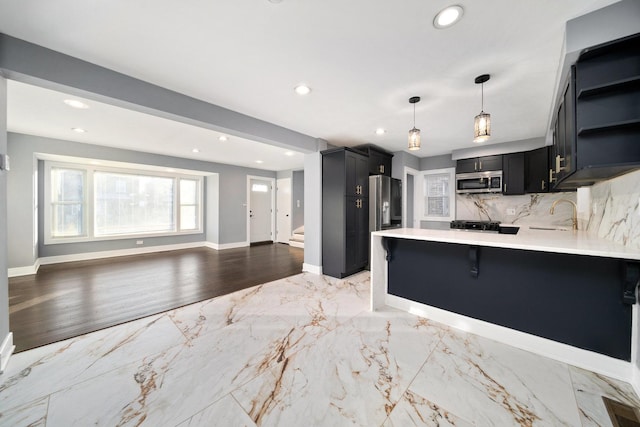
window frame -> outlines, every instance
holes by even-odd
[[[197,234],[202,234],[204,230],[203,223],[204,177],[199,175],[192,175],[174,172],[167,172],[130,168],[83,164],[44,160],[44,244],[48,245],[116,240],[136,239],[154,237],[166,237]],[[101,172],[143,176],[170,178],[174,179],[173,192],[173,215],[175,219],[173,231],[105,235],[95,236],[95,194],[94,175],[97,171]],[[85,235],[70,237],[52,237],[52,233],[51,214],[52,216],[51,170],[55,168],[79,170],[84,171],[85,177],[84,205],[86,208],[83,216]],[[197,185],[196,192],[197,199],[196,220],[197,229],[180,230],[180,179],[196,181]]]
[[[437,221],[446,222],[454,220],[456,215],[455,168],[444,168],[442,169],[438,169],[421,171],[419,175],[420,179],[420,184],[416,188],[419,192],[419,198],[420,204],[418,208],[419,210],[419,217],[421,221]],[[430,175],[448,175],[449,181],[449,216],[428,216],[425,207],[425,178]]]

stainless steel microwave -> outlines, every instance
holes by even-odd
[[[502,192],[502,171],[488,171],[486,172],[480,172],[460,174],[456,174],[456,193],[485,193]]]

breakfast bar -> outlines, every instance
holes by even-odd
[[[592,368],[604,360],[630,362],[635,356],[634,344],[637,340],[637,307],[636,294],[640,269],[640,251],[580,231],[540,229],[521,227],[517,234],[451,230],[401,229],[371,233],[371,310],[388,306],[409,311],[444,323],[579,365],[588,365]]]

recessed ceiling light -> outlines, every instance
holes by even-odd
[[[464,13],[464,9],[458,5],[454,5],[446,8],[440,11],[435,17],[433,23],[434,27],[438,29],[442,29],[447,28],[453,25],[461,19]]]
[[[88,109],[89,105],[81,101],[73,99],[67,99],[63,101],[66,105],[67,105],[74,108],[81,109]]]
[[[194,153],[198,153],[201,151],[197,148],[193,148],[192,151]]]
[[[86,133],[87,131],[85,129],[79,128],[72,128],[73,131],[77,133]]]
[[[220,140],[218,141],[223,141],[223,142],[228,140],[228,137],[224,135],[220,136],[218,139]]]
[[[310,93],[312,91],[311,90],[308,86],[304,84],[300,84],[294,88],[295,92],[300,95],[306,95]]]
[[[257,160],[254,162],[260,164],[264,163],[262,160]]]
[[[294,154],[294,152],[288,151],[284,153],[286,156],[293,156]]]
[[[377,128],[375,131],[376,134],[379,135],[384,135],[386,132],[386,130],[382,128]]]

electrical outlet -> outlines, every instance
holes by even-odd
[[[300,204],[301,206],[300,201],[298,198],[297,203],[297,208],[300,208]]]
[[[507,208],[506,210],[506,214],[509,215],[515,215],[516,213],[516,209],[514,208]]]
[[[136,245],[143,245],[143,240],[137,240],[136,243]]]

